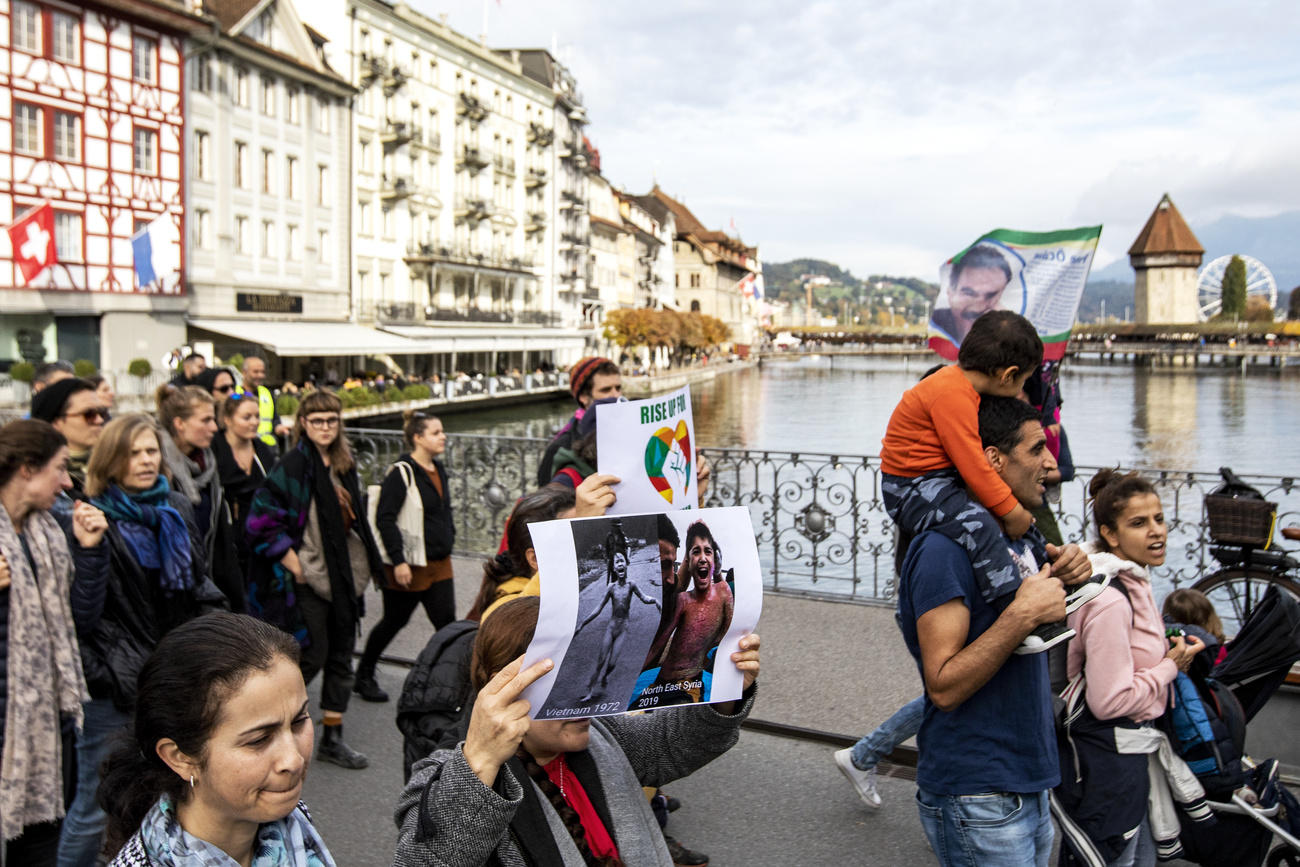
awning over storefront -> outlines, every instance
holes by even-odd
[[[264,347],[280,357],[404,355],[429,351],[416,342],[396,334],[350,323],[328,322],[296,322],[210,319],[194,319],[189,321],[190,326],[252,343]]]
[[[583,333],[579,331],[541,328],[481,327],[463,328],[388,325],[385,330],[419,346],[414,350],[407,350],[422,353],[450,353],[511,352],[583,350],[585,345]]]

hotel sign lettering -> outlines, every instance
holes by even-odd
[[[301,314],[303,310],[303,296],[286,294],[263,294],[240,292],[236,294],[236,306],[237,312],[243,312],[267,314]]]

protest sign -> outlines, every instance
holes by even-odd
[[[940,289],[929,324],[929,346],[945,359],[956,360],[959,345],[978,315],[993,309],[1007,309],[1024,316],[1034,325],[1044,343],[1044,360],[1058,360],[1063,357],[1101,232],[1101,225],[1049,232],[1023,232],[1001,229],[991,230],[940,268]]]
[[[540,659],[552,658],[555,667],[523,691],[537,720],[610,715],[653,707],[738,700],[744,676],[730,660],[742,637],[755,630],[763,602],[760,566],[749,511],[741,506],[710,509],[544,522],[530,525],[541,583],[541,607],[537,629],[525,655],[525,667]]]
[[[621,480],[613,489],[617,499],[608,514],[632,514],[656,511],[698,508],[697,475],[694,447],[695,440],[689,386],[667,395],[643,400],[597,405],[597,445],[599,472],[613,474]]]

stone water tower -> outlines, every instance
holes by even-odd
[[[1203,248],[1167,194],[1163,196],[1128,252],[1131,264],[1135,271],[1135,322],[1140,324],[1196,323],[1199,319],[1197,272],[1204,254]]]

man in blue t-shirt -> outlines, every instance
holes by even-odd
[[[968,556],[962,546],[933,531],[915,538],[902,565],[899,589],[899,621],[908,649],[919,664],[926,694],[924,717],[918,737],[918,806],[928,840],[943,865],[1047,866],[1054,840],[1046,792],[1060,782],[1046,654],[1018,655],[1013,653],[1032,628],[1065,618],[1064,585],[1088,577],[1089,560],[1074,544],[1060,549],[1026,538],[1007,542],[1023,578],[1009,606],[994,608],[981,597]],[[1056,467],[1034,408],[1013,398],[983,396],[979,411],[979,429],[987,460],[1023,506],[1032,509],[1042,505],[1045,478]]]

